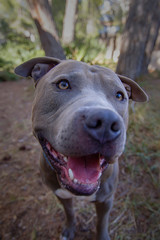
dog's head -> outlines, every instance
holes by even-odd
[[[24,63],[16,68],[15,72],[20,75],[26,77],[30,76],[34,79],[36,87],[32,118],[33,122],[33,130],[34,134],[41,144],[44,155],[50,165],[56,172],[61,185],[76,194],[89,195],[97,190],[100,182],[101,175],[108,165],[116,161],[123,152],[126,138],[126,132],[128,120],[128,105],[129,99],[140,102],[147,101],[147,96],[137,83],[128,78],[116,74],[108,68],[97,66],[95,65],[91,66],[85,63],[71,60],[60,61],[60,60],[48,57],[36,58]]]

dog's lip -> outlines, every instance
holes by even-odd
[[[59,181],[61,185],[73,193],[79,195],[90,195],[95,192],[98,188],[100,180],[101,175],[104,170],[108,165],[107,159],[98,153],[86,156],[76,157],[65,156],[62,154],[56,151],[52,146],[47,140],[42,140],[44,141],[40,141],[40,142],[49,162],[56,172],[58,176]]]

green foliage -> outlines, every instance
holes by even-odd
[[[17,79],[12,70],[19,64],[33,57],[45,55],[41,49],[39,39],[36,28],[32,19],[30,15],[29,8],[26,0],[2,0],[0,3],[0,49],[1,53],[0,60],[0,81],[13,80]],[[99,18],[100,20],[100,11],[99,6],[104,2],[101,0],[81,0],[78,5],[76,26],[75,33],[75,41],[69,46],[64,46],[67,58],[71,58],[79,61],[83,61],[88,62],[92,64],[99,64],[107,66],[115,70],[115,63],[105,60],[106,47],[104,43],[100,42],[98,34],[98,30],[101,28]],[[63,21],[66,1],[52,0],[52,9],[53,15],[58,31],[60,37],[62,33]],[[91,19],[94,29],[92,36],[86,33],[87,29],[87,25]],[[121,12],[120,15],[121,18]]]
[[[0,50],[1,54],[0,59],[0,81],[14,80],[18,79],[17,78],[14,73],[14,68],[21,63],[31,58],[38,56],[43,56],[43,51],[36,45],[37,44],[32,42],[22,34],[18,34],[17,32],[11,31],[7,34],[8,41],[7,39],[7,41],[0,45]]]
[[[70,45],[66,47],[64,47],[65,49],[66,54],[69,59],[74,59],[80,61],[90,62],[91,63],[96,57],[99,53],[104,52],[105,48],[105,47],[102,43],[100,46],[99,41],[99,40],[95,38],[84,38],[76,41]]]
[[[82,39],[76,40],[71,44],[68,46],[64,46],[65,53],[67,57],[67,59],[73,59],[78,61],[82,61],[86,62],[90,64],[95,64],[105,66],[115,71],[116,67],[116,63],[112,60],[106,60],[105,57],[106,47],[104,43],[102,42],[97,38],[84,38]]]
[[[14,73],[14,68],[21,63],[31,58],[41,56],[43,55],[43,51],[36,47],[35,43],[33,43],[23,37],[19,39],[21,41],[18,41],[18,37],[15,41],[9,40],[4,44],[0,46],[1,57],[0,58],[0,81],[14,80],[18,79],[17,78]],[[11,36],[14,37],[14,36],[15,35]]]
[[[14,68],[19,64],[33,57],[40,56],[44,54],[42,50],[40,50],[39,43],[35,38],[35,42],[32,42],[30,38],[33,30],[33,24],[31,20],[24,1],[21,2],[21,6],[18,1],[14,0],[7,0],[0,3],[0,11],[1,15],[0,20],[0,33],[1,31],[0,40],[0,53],[1,51],[0,60],[0,81],[16,80],[18,77],[14,73]],[[28,35],[26,37],[26,30]]]

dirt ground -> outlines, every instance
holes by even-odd
[[[65,221],[64,211],[56,198],[48,188],[42,183],[39,171],[39,157],[40,147],[32,134],[31,123],[31,107],[34,93],[34,89],[30,80],[23,80],[16,82],[6,82],[0,83],[0,115],[1,119],[0,124],[0,207],[0,240],[58,240]],[[123,201],[127,195],[127,190],[129,182],[128,177],[125,183],[124,170],[122,167],[121,173],[122,181],[119,185],[116,196],[115,205],[111,214],[110,234],[113,239],[131,239],[136,228],[133,216],[127,237],[118,237],[118,228],[123,221],[124,226],[133,213],[124,208]],[[75,205],[77,223],[76,240],[93,240],[96,232],[96,215],[93,205],[79,200]],[[141,216],[140,224],[147,227],[145,216]],[[147,238],[152,240],[157,238]],[[137,237],[136,239],[143,239]]]

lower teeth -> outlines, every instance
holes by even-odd
[[[69,162],[68,161],[67,157],[65,157],[63,158],[65,162]]]
[[[69,168],[68,172],[70,179],[73,180],[74,179],[74,175],[72,170],[70,169]]]
[[[78,181],[77,179],[74,179],[74,180],[75,185]]]

